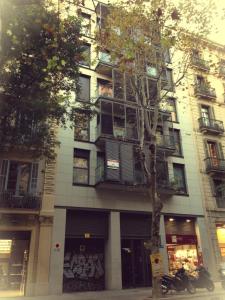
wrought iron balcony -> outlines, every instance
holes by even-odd
[[[200,97],[198,98],[203,98],[212,100],[216,99],[216,96],[215,89],[210,87],[210,86],[206,84],[201,84],[203,85],[196,85],[195,88],[195,96]]]
[[[30,209],[39,210],[40,208],[40,197],[32,194],[27,193],[18,195],[13,191],[5,190],[7,191],[4,191],[0,192],[0,208],[7,208],[26,209]]]
[[[176,149],[175,140],[173,135],[158,135],[156,139],[156,142],[158,150],[166,151],[164,152],[166,153],[172,153],[176,151]]]
[[[98,57],[98,62],[95,71],[103,75],[112,77],[112,68],[115,64],[112,61],[110,54],[106,52],[99,52]]]
[[[206,172],[209,173],[214,174],[218,174],[225,175],[225,160],[220,158],[214,157],[208,157],[205,159],[206,167]]]
[[[203,117],[198,119],[199,123],[199,125],[200,131],[213,132],[211,133],[219,134],[223,134],[224,130],[224,126],[222,121],[211,119],[205,118],[207,117]]]
[[[191,61],[191,62],[193,66],[198,68],[204,71],[209,71],[210,69],[209,65],[208,65],[207,61],[204,60],[197,56],[192,56]]]

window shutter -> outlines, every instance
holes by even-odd
[[[133,149],[133,145],[131,144],[126,144],[122,143],[120,146],[120,155],[121,169],[121,173],[122,181],[126,183],[133,183],[134,181],[134,164]]]
[[[6,191],[6,181],[9,165],[9,160],[0,160],[0,192],[4,191],[5,189]]]
[[[38,163],[32,163],[31,168],[31,173],[30,180],[29,191],[31,194],[35,194],[37,192],[37,188],[38,174]]]
[[[205,156],[206,158],[209,157],[208,145],[207,144],[207,139],[205,139],[203,140],[204,144]]]
[[[218,143],[218,147],[219,157],[220,159],[224,159],[224,157],[223,148],[221,143]]]
[[[121,180],[120,179],[120,169],[119,150],[119,143],[117,142],[107,140],[105,145],[106,157],[106,180],[117,181]]]

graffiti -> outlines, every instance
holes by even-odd
[[[87,253],[80,253],[80,254],[73,252],[66,252],[64,259],[64,291],[66,292],[86,290],[98,290],[104,288],[104,257],[102,253],[97,253],[93,254]]]

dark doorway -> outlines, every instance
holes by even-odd
[[[150,263],[149,252],[145,249],[144,244],[145,240],[141,239],[121,239],[121,247],[122,269],[122,282],[123,288],[131,288],[149,286],[151,285],[151,278]]]

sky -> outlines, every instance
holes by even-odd
[[[213,32],[211,35],[210,33],[209,39],[213,40],[214,41],[223,45],[225,45],[225,17],[222,16],[225,16],[225,0],[215,0],[219,17],[215,18],[214,18],[213,22],[216,26],[218,28],[218,32]],[[206,0],[202,0],[203,3]],[[189,0],[192,1],[194,0]]]

